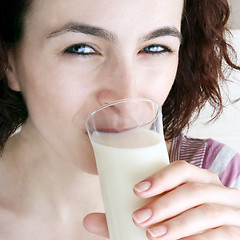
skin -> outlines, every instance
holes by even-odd
[[[183,1],[175,0],[164,1],[144,0],[91,0],[87,1],[71,0],[35,0],[31,11],[26,17],[24,36],[17,48],[9,50],[9,64],[7,75],[10,88],[23,93],[29,110],[29,117],[21,132],[10,139],[7,143],[0,166],[0,205],[2,212],[0,216],[0,234],[5,239],[104,239],[100,236],[108,237],[105,215],[101,213],[86,214],[92,212],[103,212],[103,209],[95,162],[90,143],[85,130],[84,122],[88,114],[103,104],[123,98],[132,97],[140,97],[149,98],[163,104],[175,79],[178,63],[178,53],[181,40],[179,34],[181,27],[181,20]],[[148,227],[147,235],[149,239],[202,239],[206,236],[213,240],[237,239],[240,234],[240,194],[238,190],[225,188],[212,172],[194,167],[180,161],[170,165],[136,186],[134,190],[139,197],[148,198],[157,195],[157,199],[133,213],[133,221],[140,227]],[[163,238],[154,238],[149,234],[161,226],[161,232],[167,232]],[[148,221],[138,222],[144,209],[153,214]],[[142,185],[146,186],[146,180],[150,188],[142,192]],[[79,31],[79,25],[91,27],[84,30]],[[104,31],[93,31],[92,27],[104,29]],[[98,236],[91,235],[84,228]]]

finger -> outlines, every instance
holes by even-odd
[[[140,227],[147,227],[153,224],[164,221],[167,219],[172,218],[190,209],[195,208],[205,203],[211,203],[216,204],[223,205],[236,208],[236,209],[240,208],[240,191],[235,189],[231,189],[224,187],[214,185],[210,184],[194,183],[186,183],[171,191],[157,198],[133,213],[133,218],[136,225]]]
[[[222,226],[231,226],[240,227],[240,217],[239,210],[224,206],[220,205],[212,204],[203,204],[203,205],[185,212],[176,217],[150,228],[147,230],[147,234],[150,240],[157,239],[161,236],[161,240],[172,239],[180,239],[196,235],[199,233],[202,233],[198,235],[200,236],[207,231],[218,228]],[[165,229],[165,233],[162,237],[162,230]],[[228,236],[226,239],[231,239],[228,234]],[[216,240],[220,240],[217,237]],[[208,238],[211,239],[216,239],[214,238]]]
[[[239,240],[240,232],[240,227],[232,226],[224,226],[204,232],[200,234],[189,237],[183,238],[180,240],[204,240],[208,239],[215,240],[228,240],[226,239],[233,240]]]
[[[222,184],[216,174],[209,170],[199,168],[188,163],[184,161],[177,161],[162,169],[153,175],[147,178],[134,186],[134,191],[137,196],[144,198],[148,198],[152,197],[175,188],[187,182],[192,182],[209,183],[217,185],[222,186]]]
[[[83,221],[83,225],[87,230],[88,231],[92,233],[100,236],[109,238],[109,236],[107,224],[106,218],[105,214],[101,213],[91,213],[85,217]]]

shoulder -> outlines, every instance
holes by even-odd
[[[205,155],[203,163],[203,168],[209,169],[216,173],[219,177],[224,185],[230,187],[236,187],[240,189],[240,154],[236,151],[230,147],[224,144],[212,139],[207,139],[206,141],[207,143]]]
[[[179,135],[173,142],[171,158],[172,156],[174,160],[184,160],[199,167],[211,170],[217,174],[224,185],[230,187],[235,187],[240,188],[240,154],[228,146],[213,139],[205,139],[191,138],[184,135]]]
[[[231,161],[234,157],[238,158],[239,157],[239,153],[238,153],[230,147],[213,139],[206,139],[206,148],[203,166],[205,168],[211,168],[212,165],[218,160],[222,159],[222,162],[226,162],[224,163]]]

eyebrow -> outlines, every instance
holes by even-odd
[[[92,26],[87,25],[83,25],[72,23],[70,23],[65,25],[59,29],[55,31],[50,33],[47,37],[48,39],[51,38],[56,37],[68,32],[82,33],[84,34],[96,36],[104,39],[110,41],[115,41],[116,38],[115,35],[108,31],[104,29]]]
[[[65,25],[57,30],[52,32],[48,35],[47,36],[48,39],[60,36],[61,35],[69,32],[80,33],[81,33],[94,36],[99,37],[112,42],[116,41],[117,37],[115,34],[105,29],[93,26],[83,24],[83,25],[75,23],[70,23]],[[180,31],[177,28],[173,27],[164,27],[156,30],[144,36],[143,35],[143,40],[146,41],[160,37],[169,36],[177,37],[180,41],[181,43],[182,39],[182,35]]]
[[[144,40],[147,41],[160,37],[169,36],[177,37],[181,43],[182,41],[182,35],[181,33],[177,28],[173,27],[163,27],[165,28],[161,28],[154,31],[144,36]]]

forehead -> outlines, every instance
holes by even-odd
[[[173,26],[180,30],[181,20],[182,16],[183,0],[86,0],[33,0],[32,11],[26,18],[27,26],[31,29],[37,31],[43,30],[46,31],[54,31],[56,27],[60,27],[70,22],[78,22],[98,26],[120,34],[124,32],[125,33],[144,32],[148,29],[169,26]]]

